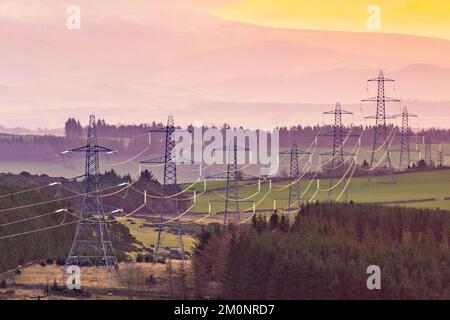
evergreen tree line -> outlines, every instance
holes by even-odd
[[[252,226],[204,231],[198,237],[198,242],[193,259],[197,297],[217,297],[225,299],[450,299],[450,217],[446,211],[354,204],[316,203],[303,206],[293,221],[288,222],[288,217],[274,213],[270,218],[258,216],[253,219]],[[381,290],[368,290],[367,285],[367,267],[374,264],[381,268]]]
[[[58,161],[60,152],[86,143],[87,127],[82,125],[79,120],[70,117],[65,123],[64,136],[56,136],[48,135],[44,136],[14,135],[4,134],[0,135],[0,147],[3,151],[0,155],[0,160],[8,161],[28,159],[38,161]],[[135,155],[148,146],[150,138],[151,154],[161,154],[164,150],[164,135],[156,133],[149,135],[147,134],[150,129],[165,127],[163,123],[152,122],[148,124],[130,125],[108,125],[104,119],[98,119],[97,124],[99,143],[119,151],[119,156],[128,156]],[[299,126],[278,127],[280,134],[280,148],[289,148],[294,142],[300,147],[309,146],[319,134],[330,133],[334,130],[331,126]],[[425,135],[431,135],[433,143],[441,143],[450,142],[450,130],[433,129],[419,131],[416,137],[411,137],[411,143],[422,143]],[[373,142],[374,126],[357,126],[352,129],[352,133],[357,134],[364,133],[361,142],[363,146],[371,146]],[[323,136],[318,139],[319,145],[323,147],[331,147],[333,141],[331,136]],[[357,138],[348,138],[348,145],[354,146]],[[400,144],[400,134],[398,133],[393,143]],[[219,128],[224,130],[232,127],[225,123]],[[394,130],[401,131],[398,127],[389,126],[388,131]],[[201,130],[205,131],[211,127],[204,126]],[[191,125],[186,129],[194,129]]]
[[[17,207],[73,196],[73,192],[56,187],[45,188],[11,196],[0,196],[0,273],[12,270],[22,265],[32,262],[52,261],[60,264],[64,264],[75,234],[76,223],[69,224],[77,220],[75,216],[79,214],[81,197],[36,206],[20,208],[19,210],[8,211],[7,209]],[[0,195],[5,195],[35,187],[47,185],[51,182],[59,180],[43,175],[38,176],[24,172],[19,175],[8,174],[0,177]],[[126,260],[129,252],[138,251],[135,246],[138,242],[130,233],[128,228],[122,224],[115,221],[114,217],[107,215],[109,233],[119,261]],[[123,208],[126,213],[133,211],[143,203],[143,195],[129,190],[103,199],[104,207],[106,215],[114,208]],[[162,188],[149,171],[144,170],[140,181],[133,186],[141,190],[146,190],[151,194],[161,194]],[[111,170],[100,176],[100,183],[102,187],[107,187],[117,185],[125,181],[131,182],[131,177],[127,175],[122,176]],[[152,209],[158,214],[161,204],[161,199],[148,198],[147,207],[142,209],[142,213]],[[83,182],[71,182],[61,179],[65,185],[78,192],[83,192]],[[53,229],[1,239],[12,235],[49,227],[58,226]],[[63,212],[46,215],[62,208],[70,208],[74,216]],[[171,199],[165,202],[169,210],[175,208],[175,202]],[[182,209],[189,205],[188,201],[179,201]],[[35,219],[24,220],[41,215],[42,217]],[[21,220],[25,221],[19,223],[9,224]],[[115,188],[107,192],[115,191]]]

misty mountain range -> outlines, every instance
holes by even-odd
[[[87,117],[91,112],[113,123],[141,123],[144,119],[162,121],[171,113],[181,126],[200,120],[207,124],[227,122],[233,125],[273,127],[284,124],[312,124],[322,122],[318,104],[329,110],[337,100],[344,104],[356,105],[362,99],[376,94],[376,87],[366,88],[366,80],[377,76],[379,69],[384,69],[386,76],[397,80],[396,90],[387,88],[388,94],[408,101],[421,101],[420,109],[410,111],[423,115],[426,124],[445,125],[448,121],[447,111],[450,104],[450,92],[447,87],[450,79],[450,41],[424,37],[371,33],[359,33],[280,29],[227,21],[201,13],[178,10],[156,11],[145,25],[123,21],[115,22],[99,21],[86,17],[81,30],[72,32],[55,22],[44,25],[26,26],[14,21],[0,21],[0,35],[8,45],[0,53],[0,105],[3,111],[3,118],[0,122],[4,127],[45,128],[58,128],[68,116]],[[284,113],[286,104],[298,106],[298,112],[306,112],[294,119],[292,114]],[[254,105],[258,108],[236,108],[237,105]],[[283,107],[276,110],[272,109],[275,104]],[[441,110],[446,113],[436,117]]]

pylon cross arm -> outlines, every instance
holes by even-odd
[[[145,160],[138,163],[142,164],[156,164],[165,163],[165,156],[161,156],[153,159]],[[171,162],[178,164],[201,164],[198,162],[194,162],[196,161],[192,160],[181,158],[176,158]]]
[[[395,80],[388,78],[382,77],[379,77],[375,78],[367,80],[369,82],[377,82],[381,80],[381,81],[390,82],[395,82]]]
[[[97,152],[116,153],[117,153],[117,150],[111,149],[106,147],[95,145],[97,146],[91,146],[88,145],[84,146],[76,148],[69,150],[71,152],[87,152],[91,151]]]
[[[361,100],[363,102],[379,102],[383,101],[388,102],[401,102],[401,100],[393,98],[385,97],[383,99],[376,97],[371,97],[373,98],[369,98]]]
[[[351,115],[354,113],[352,112],[347,111],[343,110],[342,110],[339,112],[335,111],[337,110],[333,110],[331,111],[323,112],[323,114],[340,114],[338,113],[345,115],[343,114],[347,115]]]
[[[192,130],[188,129],[180,129],[173,127],[160,127],[162,128],[157,128],[148,130],[147,133],[165,133],[169,131],[186,132],[192,132]]]

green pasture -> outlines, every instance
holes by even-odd
[[[347,187],[348,197],[346,197],[344,192],[338,201],[351,201],[363,203],[382,202],[403,201],[433,198],[437,200],[434,201],[400,204],[416,207],[450,209],[450,200],[446,201],[443,197],[450,197],[450,169],[411,173],[396,174],[396,183],[391,183],[389,178],[385,176],[373,177],[369,183],[367,177],[356,177],[351,180]],[[288,190],[288,181],[273,183],[270,190],[268,180],[261,182],[260,192],[254,182],[252,187],[240,186],[239,191],[240,198],[256,202],[256,209],[274,209],[274,200],[276,200],[276,209],[284,209],[287,205]],[[317,184],[317,180],[309,180],[301,181],[300,185],[301,193],[304,193],[304,200],[336,200],[342,192],[347,180],[341,181],[330,193],[325,190],[329,188],[329,179],[320,179]],[[193,211],[200,212],[207,212],[211,201],[211,213],[224,211],[224,203],[215,200],[223,200],[225,196],[225,190],[213,190],[208,183],[207,188],[209,192],[199,196]],[[240,205],[240,210],[252,211],[254,203],[242,201]],[[334,184],[339,181],[334,180]]]
[[[131,218],[120,221],[129,229],[131,234],[147,248],[156,244],[157,238],[157,226],[149,226],[145,225],[146,221],[142,219],[136,218]],[[169,225],[164,227],[161,239],[161,246],[164,250],[165,247],[178,247],[178,237],[174,229]],[[183,239],[184,245],[186,250],[190,252],[194,246],[195,240],[191,234],[183,233]]]

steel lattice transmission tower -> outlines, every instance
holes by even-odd
[[[445,164],[444,163],[445,158],[444,160],[444,158],[445,156],[442,150],[442,145],[440,142],[439,147],[438,155],[439,159],[439,166],[440,168],[444,167]]]
[[[341,104],[337,102],[334,110],[322,113],[325,115],[334,115],[334,124],[331,132],[320,134],[323,136],[333,137],[333,146],[331,151],[321,154],[321,156],[331,156],[331,165],[328,167],[330,179],[329,180],[330,189],[333,185],[334,178],[341,176],[343,177],[345,173],[345,161],[344,156],[351,156],[355,155],[344,151],[344,145],[346,137],[358,137],[361,135],[356,135],[348,132],[344,127],[342,119],[342,115],[351,115],[354,113],[342,110]],[[327,191],[330,198],[332,190]],[[346,193],[347,198],[347,190]]]
[[[227,171],[226,190],[225,209],[224,213],[224,217],[225,225],[227,222],[227,213],[231,210],[231,212],[236,212],[238,221],[240,221],[239,195],[239,189],[238,185],[239,177],[240,172],[238,171],[237,160],[237,146],[235,142],[234,144],[227,149],[228,153]],[[231,209],[234,205],[234,210]]]
[[[373,79],[368,80],[368,83],[372,82],[376,82],[378,87],[377,96],[375,97],[362,100],[362,102],[376,102],[376,114],[365,118],[370,119],[375,119],[375,126],[374,139],[370,162],[368,179],[370,183],[371,172],[374,168],[374,164],[379,164],[384,166],[391,177],[391,181],[394,182],[395,178],[393,172],[390,154],[387,127],[386,119],[391,119],[396,117],[386,115],[386,103],[391,102],[400,102],[400,100],[387,97],[385,94],[385,83],[390,82],[395,83],[395,80],[389,79],[384,77],[383,71],[380,71],[378,77]],[[377,163],[376,154],[380,149],[383,153],[379,163]]]
[[[302,151],[298,149],[296,143],[293,143],[289,151],[281,152],[278,154],[286,154],[290,156],[289,175],[289,185],[288,208],[288,212],[297,202],[298,206],[300,210],[301,204],[300,181],[295,181],[300,178],[299,163],[299,155],[303,155],[310,154],[309,152]]]
[[[401,136],[400,160],[399,164],[399,168],[402,169],[409,168],[411,162],[411,158],[410,156],[411,152],[410,147],[410,143],[411,129],[409,123],[409,118],[418,116],[413,114],[408,113],[407,107],[405,106],[401,114],[396,116],[401,116],[402,121]]]
[[[424,137],[425,147],[425,162],[430,168],[433,164],[432,155],[432,138],[430,134],[429,134]]]
[[[87,139],[87,144],[81,147],[69,150],[68,152],[81,152],[85,153],[84,193],[81,208],[81,219],[78,223],[76,229],[75,237],[66,262],[66,267],[73,265],[83,266],[87,265],[96,266],[104,266],[109,271],[115,269],[118,273],[118,263],[105,221],[105,215],[100,193],[99,172],[99,153],[116,153],[116,151],[105,147],[99,146],[97,138],[97,129],[95,120],[95,116],[91,115],[89,123]]]
[[[175,128],[173,117],[169,115],[166,127],[161,128],[151,129],[149,133],[165,133],[165,151],[164,156],[153,159],[140,162],[140,164],[150,164],[163,163],[164,165],[163,190],[160,214],[160,222],[158,225],[158,230],[157,241],[154,254],[156,258],[160,249],[161,243],[161,237],[163,230],[164,215],[167,214],[167,196],[173,195],[179,193],[181,190],[177,182],[177,170],[174,152],[175,142],[174,134],[177,129]],[[181,256],[184,261],[185,259],[185,251],[182,232],[181,222],[179,218],[176,221],[178,240],[178,249],[181,250]],[[176,196],[172,199],[175,203],[175,208],[174,213],[177,217],[180,213],[179,200]]]
[[[236,137],[230,141],[228,145],[222,148],[222,150],[226,151],[227,157],[227,172],[213,175],[206,177],[206,179],[226,179],[226,196],[224,200],[215,200],[211,202],[225,202],[224,217],[224,225],[227,225],[230,221],[228,215],[230,213],[235,213],[238,225],[240,221],[240,202],[254,202],[252,201],[239,200],[239,180],[248,177],[254,178],[254,177],[243,173],[238,167],[237,159],[238,149]],[[248,151],[248,148],[240,148],[239,151]]]

